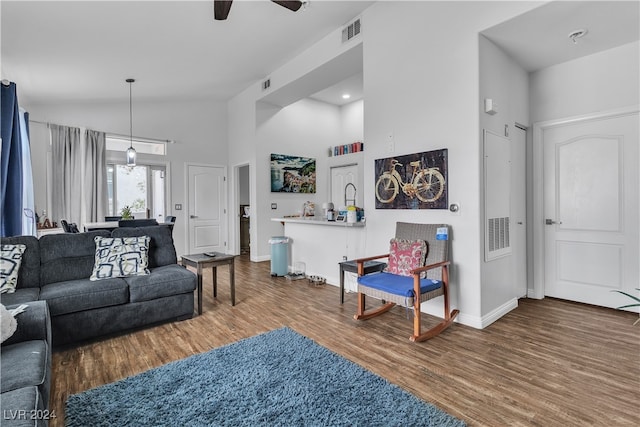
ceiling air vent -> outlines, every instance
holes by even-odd
[[[264,91],[270,88],[270,79],[267,79],[263,81],[261,85],[263,91]]]
[[[346,42],[357,36],[361,33],[361,24],[360,17],[351,23],[344,27],[342,31],[342,43]]]

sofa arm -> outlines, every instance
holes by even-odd
[[[14,334],[1,344],[8,345],[29,340],[38,340],[42,339],[46,340],[49,345],[51,345],[51,323],[49,311],[46,301],[32,301],[27,303],[28,307],[21,313],[16,316],[17,324],[17,328]],[[11,305],[6,307],[9,311],[19,305]]]

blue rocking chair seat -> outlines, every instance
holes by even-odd
[[[413,277],[403,276],[385,272],[381,272],[376,274],[370,274],[359,277],[358,280],[359,287],[362,287],[365,294],[374,298],[383,299],[405,306],[413,306],[415,294]],[[442,281],[438,280],[425,278],[420,280],[420,296],[429,299],[434,298],[443,294],[442,287]],[[390,298],[390,295],[396,296],[400,298]]]
[[[459,313],[458,309],[451,311],[449,305],[449,279],[448,268],[450,264],[448,253],[449,243],[446,239],[437,239],[437,230],[446,228],[448,237],[449,233],[449,226],[445,224],[418,224],[398,222],[396,226],[396,239],[425,241],[427,250],[424,265],[411,269],[408,276],[387,272],[364,275],[364,263],[375,259],[389,258],[389,254],[357,259],[358,273],[358,306],[357,313],[353,317],[357,320],[366,320],[384,313],[397,305],[413,308],[413,333],[410,337],[411,341],[422,341],[432,338],[449,327]],[[440,296],[444,296],[444,316],[441,322],[424,332],[421,329],[421,314],[420,307],[421,303]],[[365,295],[385,301],[383,305],[373,309],[366,310],[365,303]]]

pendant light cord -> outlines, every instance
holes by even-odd
[[[130,113],[130,148],[134,148],[132,146],[132,83],[136,80],[132,78],[129,78],[125,80],[127,81],[125,82],[129,83],[130,89],[130,97],[129,101]]]
[[[128,79],[128,80],[130,87],[130,148],[132,148],[132,84],[134,80],[132,79]]]

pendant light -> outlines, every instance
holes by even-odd
[[[133,138],[132,137],[132,83],[135,82],[135,79],[130,78],[125,81],[129,83],[130,91],[130,101],[129,105],[130,109],[130,146],[127,150],[127,166],[132,167],[136,166],[136,156],[137,154],[135,149],[133,148],[132,143]]]

